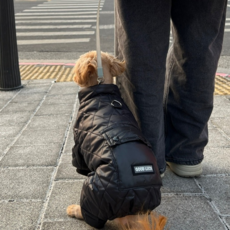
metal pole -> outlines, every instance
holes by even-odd
[[[22,87],[20,73],[19,69],[18,54],[16,36],[15,20],[14,13],[14,4],[13,0],[0,0],[0,90],[6,91],[9,90],[14,90]]]

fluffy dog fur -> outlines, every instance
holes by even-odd
[[[74,68],[74,80],[79,86],[83,87],[87,87],[92,86],[98,84],[97,77],[98,79],[97,70],[97,56],[96,51],[92,51],[83,55],[78,59]],[[107,53],[101,52],[102,63],[103,69],[103,73],[104,77],[103,84],[112,84],[113,82],[113,76],[117,76],[124,72],[125,70],[125,64],[124,60],[123,62],[119,60],[111,55]]]
[[[153,212],[151,212],[147,214],[132,215],[126,216],[122,218],[117,218],[113,220],[118,227],[119,230],[163,230],[167,220],[164,216],[158,215]],[[79,86],[84,87],[89,87],[98,84],[97,65],[97,56],[96,51],[92,51],[83,55],[78,59],[74,68],[74,80]],[[125,62],[119,60],[113,56],[107,53],[101,52],[103,71],[104,76],[101,84],[113,84],[113,77],[121,75],[125,70]],[[67,213],[70,217],[74,217],[78,219],[83,219],[81,212],[81,208],[80,205],[71,205],[66,209]]]

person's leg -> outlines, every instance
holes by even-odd
[[[124,76],[118,77],[117,82],[118,86],[125,101],[139,122],[143,133],[151,144],[157,159],[159,169],[162,174],[165,170],[166,166],[165,159],[165,146],[163,108],[163,96],[165,73],[166,58],[169,44],[170,20],[170,16],[171,0],[152,1],[146,0],[115,0],[115,34],[116,40],[115,44],[116,54],[120,59],[125,59],[127,66],[127,70]]]
[[[167,65],[168,69],[169,89],[166,104],[165,120],[166,132],[166,161],[175,163],[179,165],[199,165],[203,159],[203,150],[208,141],[208,132],[207,123],[210,117],[213,107],[214,82],[215,74],[222,47],[226,10],[226,0],[201,0],[197,1],[191,0],[173,0],[171,15],[173,30],[173,44],[169,52]],[[172,164],[172,168],[176,165]]]

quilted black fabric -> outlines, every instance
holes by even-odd
[[[160,204],[161,198],[160,188],[162,184],[155,157],[150,145],[141,132],[132,114],[122,99],[119,91],[117,85],[103,84],[81,89],[79,95],[80,106],[74,128],[74,137],[75,143],[72,154],[73,158],[72,163],[77,168],[77,172],[88,176],[83,185],[80,202],[84,219],[88,224],[96,228],[102,228],[107,220],[111,220],[116,218],[147,211],[152,210]],[[133,170],[133,166],[148,165],[153,165],[153,172],[144,174],[143,173],[135,174]]]

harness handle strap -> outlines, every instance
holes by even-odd
[[[99,0],[98,8],[97,12],[97,16],[96,33],[96,41],[97,57],[97,64],[98,68],[97,66],[98,79],[102,79],[103,78],[103,74],[102,61],[101,56],[100,39],[100,33],[99,22],[100,8],[101,0]]]

